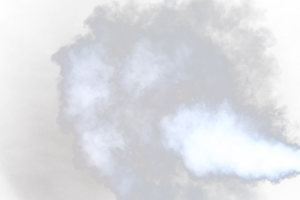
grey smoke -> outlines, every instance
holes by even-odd
[[[228,9],[221,4],[210,0],[202,0],[179,4],[171,1],[141,9],[137,3],[130,3],[123,6],[99,6],[85,22],[90,30],[88,34],[77,38],[73,44],[61,48],[53,57],[53,61],[61,66],[61,81],[60,86],[62,103],[58,121],[64,130],[77,134],[77,150],[81,156],[78,162],[96,171],[98,180],[104,183],[122,200],[145,199],[230,199],[232,195],[239,199],[254,198],[250,193],[252,181],[266,178],[273,181],[300,171],[300,162],[299,149],[285,141],[285,121],[283,111],[276,107],[276,101],[271,98],[272,82],[276,73],[276,62],[265,52],[273,37],[267,29],[250,26],[256,10],[246,3]]]

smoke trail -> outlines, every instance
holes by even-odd
[[[63,128],[76,134],[78,139],[78,146],[87,165],[96,170],[100,180],[107,184],[119,199],[219,199],[231,199],[232,194],[237,198],[252,198],[248,193],[248,186],[240,183],[246,180],[267,178],[273,181],[300,170],[299,149],[284,142],[284,118],[271,96],[271,85],[276,69],[276,63],[265,53],[271,37],[267,29],[250,27],[253,10],[250,5],[245,4],[227,9],[222,4],[207,0],[200,0],[177,5],[171,2],[153,5],[143,9],[132,3],[122,7],[101,6],[96,8],[94,14],[86,21],[91,33],[77,39],[75,43],[62,48],[53,56],[53,60],[61,66],[62,81],[60,85],[62,104],[58,121]]]

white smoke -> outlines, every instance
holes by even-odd
[[[104,6],[96,8],[94,13],[86,22],[90,29],[90,34],[77,39],[76,43],[62,48],[52,57],[61,67],[62,80],[60,85],[62,104],[58,121],[65,130],[75,133],[78,139],[78,146],[85,161],[89,167],[96,169],[99,179],[114,191],[119,199],[210,199],[210,188],[219,184],[238,198],[244,198],[248,190],[247,185],[240,187],[241,181],[266,178],[270,180],[277,180],[300,170],[300,159],[299,150],[280,139],[284,138],[284,120],[270,96],[270,85],[276,66],[271,58],[265,52],[270,38],[268,31],[261,29],[254,29],[247,25],[252,15],[252,8],[247,4],[243,4],[230,10],[223,8],[222,4],[207,0],[189,2],[179,8],[170,2],[140,10],[133,4],[117,9]],[[219,198],[227,199],[220,190]]]

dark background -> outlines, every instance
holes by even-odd
[[[0,199],[24,200],[45,199],[70,199],[74,200],[91,199],[115,199],[114,195],[102,186],[98,185],[88,176],[88,172],[75,171],[71,161],[73,156],[72,149],[73,136],[69,135],[64,135],[60,133],[55,121],[57,116],[59,103],[56,88],[56,83],[59,71],[59,67],[51,63],[50,58],[51,54],[57,51],[59,47],[68,44],[74,36],[85,31],[82,27],[83,21],[92,11],[94,6],[105,1],[96,0],[8,0],[0,4],[0,114]],[[266,20],[260,24],[269,27],[277,38],[277,45],[268,50],[278,58],[282,70],[281,81],[277,83],[275,94],[281,96],[281,103],[288,106],[289,117],[292,123],[296,124],[300,122],[300,94],[300,72],[299,67],[300,49],[300,16],[299,7],[296,0],[257,0],[255,5],[260,9],[266,10]],[[273,186],[267,181],[262,182],[261,189],[271,200],[300,200],[300,178],[295,177],[289,180],[284,180],[280,184]],[[292,127],[289,133],[289,138],[295,141],[300,134],[298,127]]]

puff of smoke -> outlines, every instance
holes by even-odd
[[[298,150],[279,140],[283,134],[283,117],[279,115],[274,102],[270,97],[270,84],[277,66],[265,52],[270,34],[264,29],[254,29],[248,26],[252,16],[252,9],[247,3],[228,9],[213,1],[202,0],[189,2],[178,6],[170,1],[143,9],[132,3],[122,7],[99,6],[86,22],[91,33],[77,39],[75,44],[61,48],[51,59],[61,66],[62,80],[60,86],[62,103],[58,121],[63,128],[76,134],[78,139],[78,146],[88,166],[96,169],[99,179],[107,184],[120,199],[206,199],[219,198],[226,199],[228,191],[240,198],[248,192],[248,185],[240,185],[240,181],[264,178],[274,180],[299,170]],[[226,192],[219,191],[220,196],[211,197],[211,190],[221,183]],[[236,192],[233,188],[237,188],[243,193]]]

